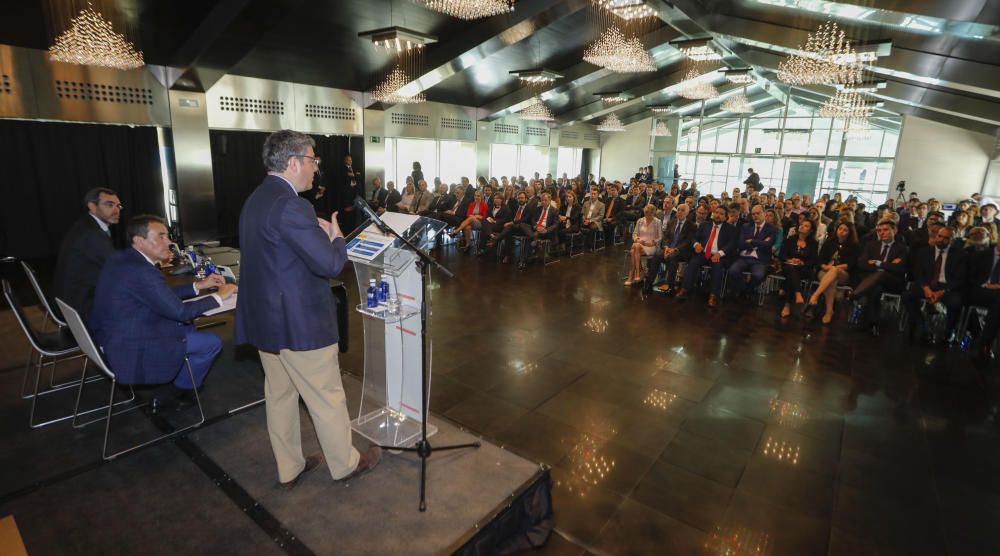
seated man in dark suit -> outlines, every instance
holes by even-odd
[[[526,229],[526,223],[519,224],[527,238],[526,243],[521,251],[521,259],[519,263],[519,268],[524,269],[530,256],[536,240],[551,240],[556,239],[559,223],[559,211],[551,204],[552,198],[548,191],[541,193],[541,199],[533,214],[530,230]]]
[[[394,182],[390,180],[386,184],[387,191],[385,199],[382,206],[377,209],[378,214],[382,214],[387,210],[390,212],[398,212],[397,204],[401,201],[401,194],[396,189]]]
[[[967,300],[970,305],[987,308],[988,312],[984,325],[973,343],[972,351],[978,364],[987,364],[993,357],[992,346],[1000,329],[1000,242],[994,248],[975,251],[969,255],[968,281],[969,287]],[[970,320],[974,327],[978,327],[979,323],[978,317]]]
[[[608,193],[605,202],[605,209],[604,216],[602,220],[602,226],[605,236],[606,245],[611,245],[613,241],[615,228],[622,223],[622,219],[626,203],[626,201],[620,198],[618,190],[614,185],[608,186]]]
[[[686,267],[682,281],[682,286],[676,296],[678,300],[686,300],[689,292],[695,285],[703,265],[711,266],[711,289],[707,304],[711,308],[718,306],[718,297],[721,293],[725,271],[729,258],[737,247],[738,235],[736,228],[726,222],[726,209],[719,205],[712,214],[712,220],[703,224],[696,233],[693,248],[693,254]]]
[[[935,227],[937,231],[936,236],[930,239],[930,245],[913,256],[914,275],[909,291],[903,296],[903,302],[909,315],[910,333],[911,340],[916,333],[921,335],[921,341],[925,341],[927,333],[924,311],[921,311],[921,300],[926,301],[926,311],[933,311],[935,305],[939,302],[945,306],[947,313],[947,331],[950,343],[955,332],[963,305],[962,293],[965,283],[967,267],[964,251],[952,245],[952,230],[947,227]]]
[[[442,213],[453,207],[456,203],[456,196],[448,192],[448,186],[444,184],[438,185],[436,194],[429,206],[421,215],[433,217],[437,214]]]
[[[728,285],[738,294],[742,293],[748,289],[755,290],[765,278],[772,259],[773,246],[777,238],[778,230],[764,221],[764,211],[762,206],[756,204],[751,211],[752,222],[746,223],[742,228],[738,245],[739,257],[730,267],[728,271]],[[742,272],[749,271],[751,275],[749,283],[745,282]]]
[[[382,187],[382,183],[380,177],[375,177],[372,181],[372,191],[369,197],[368,202],[369,207],[373,210],[378,211],[386,206],[386,201],[389,193],[386,188]]]
[[[121,207],[120,200],[114,191],[104,188],[95,188],[86,193],[85,198],[88,213],[77,220],[65,235],[60,247],[54,279],[53,294],[77,310],[85,321],[89,317],[93,304],[95,288],[103,265],[114,249],[109,227],[119,222]]]
[[[198,282],[169,288],[155,263],[167,260],[171,255],[166,227],[159,217],[141,214],[128,221],[127,234],[132,246],[111,256],[104,266],[97,285],[94,308],[88,326],[120,383],[130,385],[154,385],[172,383],[179,396],[201,385],[222,345],[221,340],[214,334],[196,331],[188,322],[207,311],[221,306],[223,301],[236,293],[236,285],[226,283],[221,276],[214,274]],[[186,303],[181,300],[194,297],[203,290],[217,286],[218,293]],[[196,381],[192,383],[185,364],[186,356]]]
[[[534,211],[529,207],[527,195],[523,190],[517,193],[517,199],[518,207],[515,211],[510,221],[504,223],[503,227],[496,236],[487,243],[487,248],[491,249],[498,244],[513,236],[524,236],[531,232],[532,217],[534,216]],[[503,258],[502,263],[506,264],[510,262],[510,254],[512,247],[512,241],[505,241],[503,247]]]
[[[896,225],[890,218],[880,221],[876,228],[877,237],[867,242],[862,248],[857,267],[859,282],[848,299],[867,299],[863,312],[863,326],[870,329],[873,335],[878,335],[879,329],[878,325],[881,309],[881,296],[883,292],[901,293],[905,285],[906,264],[908,253],[907,247],[896,236]]]
[[[697,226],[692,220],[688,219],[690,208],[685,202],[677,207],[675,213],[663,227],[662,249],[653,255],[648,264],[648,273],[644,285],[647,292],[651,291],[661,264],[666,264],[665,282],[658,287],[659,291],[669,294],[675,285],[677,270],[680,263],[689,260],[693,254],[692,247]]]

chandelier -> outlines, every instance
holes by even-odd
[[[720,70],[726,77],[728,81],[732,83],[745,85],[754,83],[755,80],[752,72],[752,68],[727,68]]]
[[[652,58],[637,37],[627,39],[622,31],[613,25],[603,33],[601,37],[586,49],[583,60],[617,73],[628,73],[651,72],[657,70]]]
[[[717,98],[719,93],[715,86],[710,83],[707,79],[699,75],[698,70],[693,68],[687,72],[682,80],[682,84],[677,90],[677,94],[684,98],[696,100],[701,100]]]
[[[671,137],[672,135],[669,129],[663,121],[657,121],[652,132],[651,131],[651,136],[656,137]]]
[[[722,105],[723,110],[737,114],[747,114],[755,112],[745,93],[745,87],[744,91],[726,100]]]
[[[542,101],[539,97],[534,97],[532,104],[519,112],[518,115],[521,120],[538,121],[554,121],[554,117],[551,111]]]
[[[856,117],[869,117],[874,107],[868,100],[866,96],[857,92],[845,90],[840,90],[823,104],[819,112],[821,117],[828,118],[848,119]]]
[[[682,39],[669,42],[689,59],[696,61],[710,61],[721,60],[722,56],[711,47],[710,39]]]
[[[55,43],[49,49],[51,61],[82,65],[97,66],[123,70],[135,69],[144,66],[143,53],[135,49],[133,44],[121,34],[115,32],[110,21],[105,20],[93,8],[89,1],[87,7],[82,10],[78,16],[72,19],[70,27],[55,39]]]
[[[380,102],[386,104],[408,104],[424,102],[427,98],[422,93],[411,95],[400,94],[400,90],[409,83],[412,79],[398,64],[383,81],[373,89],[372,97],[376,102]]]
[[[390,53],[401,54],[416,49],[424,49],[427,45],[437,42],[437,38],[427,34],[396,26],[386,28],[362,32],[357,35],[361,38],[369,39],[373,45]]]
[[[617,116],[612,113],[607,116],[597,127],[597,131],[610,132],[621,132],[626,131],[625,127]]]
[[[514,0],[413,0],[417,3],[422,5],[431,10],[439,12],[459,19],[468,20],[490,17],[512,12],[514,8]]]
[[[801,53],[793,54],[779,64],[777,75],[780,81],[793,85],[819,85],[850,84],[861,82],[861,57],[856,53],[842,30],[832,21],[828,21],[808,36],[805,46],[797,48]]]
[[[646,5],[644,0],[594,0],[594,4],[625,20],[630,20],[656,16],[656,12],[653,9]]]

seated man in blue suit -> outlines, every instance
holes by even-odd
[[[688,293],[695,285],[702,266],[707,265],[711,267],[711,290],[708,300],[708,307],[713,308],[718,305],[718,297],[721,293],[726,265],[736,247],[738,233],[735,227],[726,222],[727,213],[725,207],[719,206],[712,212],[712,221],[703,223],[696,233],[693,248],[694,254],[689,261],[684,273],[681,287],[676,297],[679,301],[688,298]]]
[[[736,293],[743,293],[747,288],[756,289],[766,277],[771,261],[772,249],[780,231],[764,221],[764,211],[761,205],[755,205],[751,212],[752,221],[742,227],[737,247],[739,251],[738,258],[733,262],[728,271],[728,284]],[[749,283],[743,278],[742,273],[749,271],[751,275]]]
[[[221,350],[221,339],[210,333],[198,332],[189,322],[203,313],[222,305],[222,301],[235,294],[237,286],[225,283],[222,277],[214,274],[199,282],[169,288],[155,263],[171,258],[166,226],[158,216],[142,215],[130,219],[127,228],[127,236],[131,246],[110,256],[99,275],[89,326],[94,339],[103,352],[107,362],[121,384],[134,385],[154,385],[170,383],[176,388],[175,395],[181,397],[192,389],[200,387],[214,359]],[[209,287],[218,287],[218,292],[202,299],[186,303],[181,300],[193,297]],[[194,378],[193,384],[185,364],[185,356],[190,363]],[[164,405],[172,405],[175,401],[168,398]]]

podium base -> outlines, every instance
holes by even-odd
[[[354,431],[379,446],[403,447],[410,446],[421,438],[421,422],[411,418],[389,407],[383,407],[352,420],[351,425]],[[427,436],[430,437],[438,431],[436,426],[428,424]]]

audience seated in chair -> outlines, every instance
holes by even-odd
[[[624,284],[629,287],[635,283],[640,283],[643,279],[641,260],[643,256],[649,257],[656,253],[658,243],[662,236],[661,222],[655,216],[656,209],[654,205],[648,203],[643,209],[643,217],[636,221],[630,253],[630,264],[629,275]]]
[[[682,288],[678,291],[677,299],[682,300],[687,299],[689,290],[693,289],[703,266],[709,266],[711,283],[708,305],[711,309],[718,305],[718,299],[722,292],[726,268],[737,246],[739,233],[736,228],[726,222],[726,209],[720,206],[713,212],[711,221],[703,224],[697,232],[693,246],[694,253],[685,270],[682,282]]]
[[[665,264],[665,282],[657,288],[664,293],[671,293],[675,286],[678,267],[681,262],[687,262],[693,254],[692,247],[697,226],[694,221],[688,218],[690,207],[686,204],[680,204],[675,213],[662,228],[663,232],[660,249],[649,259],[647,278],[644,286],[647,291],[651,291],[661,264]]]
[[[747,288],[756,289],[766,277],[771,261],[773,245],[779,231],[765,221],[763,208],[759,205],[753,208],[751,214],[753,222],[746,224],[741,230],[737,248],[739,252],[736,259],[728,269],[728,285],[738,294],[744,292]],[[743,272],[750,272],[749,285],[743,276]]]
[[[800,305],[804,303],[801,284],[802,280],[811,280],[816,263],[818,246],[815,236],[814,221],[806,219],[800,222],[796,235],[786,240],[783,245],[780,256],[782,267],[782,275],[785,279],[783,284],[785,296],[785,302],[781,312],[781,318],[790,317],[792,304]]]
[[[857,266],[859,282],[849,297],[853,300],[866,300],[862,314],[862,325],[870,329],[873,335],[878,335],[882,294],[886,292],[900,294],[905,286],[905,278],[908,250],[904,243],[896,239],[896,224],[891,220],[887,219],[880,222],[876,228],[877,237],[869,241],[862,247]]]
[[[903,297],[903,304],[908,312],[911,340],[919,335],[921,341],[926,341],[928,334],[925,312],[934,312],[938,303],[942,304],[946,311],[946,333],[949,341],[953,341],[963,304],[963,293],[965,286],[967,266],[964,250],[952,244],[952,230],[944,226],[932,226],[936,231],[935,235],[929,238],[929,245],[921,250],[912,253],[913,279],[908,292]]]
[[[855,228],[849,221],[841,220],[837,225],[834,236],[827,239],[824,243],[819,253],[818,260],[820,264],[818,278],[819,284],[810,296],[808,305],[806,309],[806,316],[810,318],[814,316],[815,308],[818,304],[820,296],[825,296],[825,311],[822,317],[822,322],[825,326],[831,323],[834,315],[834,308],[837,287],[849,284],[860,253]]]

